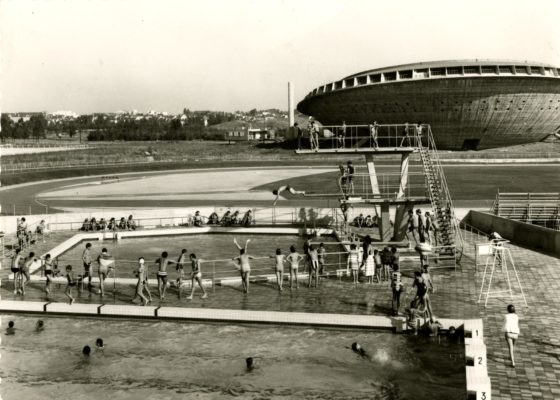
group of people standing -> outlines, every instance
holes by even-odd
[[[415,124],[405,123],[402,129],[400,139],[397,132],[395,133],[394,140],[394,147],[410,147],[422,145],[422,136],[425,128],[423,123],[419,122]],[[321,132],[321,128],[318,122],[310,116],[305,133],[300,127],[298,123],[294,123],[293,127],[298,143],[298,150],[303,150],[304,142],[304,135],[309,139],[309,149],[314,150],[319,150],[319,136]],[[376,149],[380,148],[379,141],[379,129],[380,125],[376,121],[366,126],[369,133],[369,141],[364,141],[368,136],[363,134],[363,127],[354,127],[355,131],[350,138],[352,142],[351,147],[358,147],[368,143],[368,147]],[[339,149],[345,149],[347,140],[347,132],[348,128],[345,121],[342,121],[342,125],[336,127],[332,133],[332,136],[335,140],[334,146]],[[384,136],[386,144],[393,146],[393,140],[391,136]],[[394,126],[390,124],[389,129]],[[360,135],[360,129],[362,129],[362,134]],[[418,140],[413,139],[418,137]]]
[[[410,243],[420,243],[427,242],[435,246],[438,246],[438,238],[439,226],[436,216],[427,211],[423,214],[421,209],[417,209],[415,213],[412,209],[408,211],[409,217],[409,223],[407,237]],[[412,235],[412,239],[411,241],[410,235]]]

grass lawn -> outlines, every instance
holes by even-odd
[[[560,187],[559,167],[555,165],[524,165],[514,164],[512,165],[470,165],[444,166],[444,171],[452,199],[457,200],[481,200],[494,199],[498,190],[505,192],[557,192]],[[332,193],[337,191],[336,179],[340,174],[333,172],[274,182],[254,188],[256,190],[273,190],[283,185],[293,186],[297,190],[304,190],[309,193]],[[295,197],[289,194],[285,194],[286,199]]]

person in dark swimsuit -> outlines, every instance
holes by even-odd
[[[73,266],[69,265],[66,268],[66,275],[68,283],[65,291],[65,295],[69,298],[70,302],[71,306],[75,300],[73,296],[72,295],[72,290],[74,286],[76,286],[77,282],[72,271],[72,267]]]

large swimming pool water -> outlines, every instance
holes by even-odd
[[[6,316],[2,316],[2,352],[0,393],[3,399],[70,399],[74,400],[101,399],[121,400],[136,399],[296,399],[462,399],[466,397],[465,389],[463,346],[443,341],[439,344],[426,338],[379,332],[329,330],[300,327],[256,326],[65,318],[45,317],[45,331],[33,331],[37,318],[30,316]],[[104,354],[94,353],[87,362],[81,355],[81,349],[87,344],[94,348],[97,337],[104,338],[106,348]],[[359,342],[370,354],[371,358],[361,358],[349,349],[352,342]],[[245,370],[245,357],[254,357],[258,368],[249,373]],[[17,328],[16,335],[5,335],[8,320],[14,320]]]
[[[187,249],[188,254],[195,253],[200,260],[231,260],[216,262],[215,265],[208,263],[202,265],[203,273],[207,278],[214,268],[218,277],[238,275],[238,271],[235,264],[231,259],[238,256],[239,252],[233,242],[233,238],[237,239],[240,245],[245,246],[246,239],[251,239],[248,248],[248,253],[255,257],[267,257],[275,254],[276,249],[280,248],[284,254],[288,254],[291,245],[295,246],[298,252],[303,253],[304,238],[294,235],[242,235],[220,234],[200,234],[196,235],[132,238],[119,241],[91,241],[92,247],[91,253],[94,259],[100,254],[103,247],[107,248],[109,252],[116,260],[116,271],[118,277],[133,277],[133,271],[137,266],[137,259],[141,256],[145,258],[148,265],[151,277],[155,277],[155,261],[163,251],[167,251],[171,260],[177,261],[182,249]],[[78,274],[83,270],[81,258],[86,242],[82,242],[59,257],[59,263],[61,267],[70,264],[77,267]],[[273,274],[275,262],[272,258],[251,261],[253,274]],[[333,255],[327,257],[327,263],[346,262],[346,258]],[[314,242],[323,242],[330,243],[335,242],[335,238],[326,236],[313,239]],[[327,252],[340,252],[343,248],[339,245],[332,244],[326,246]],[[169,271],[174,277],[175,267],[171,265]],[[332,265],[331,271],[340,267]],[[190,263],[185,270],[190,271]],[[98,267],[94,262],[94,271]],[[302,265],[301,271],[305,270]]]

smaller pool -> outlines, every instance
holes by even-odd
[[[163,251],[167,251],[171,259],[175,261],[179,258],[182,249],[187,249],[188,254],[195,253],[200,260],[231,260],[203,264],[202,269],[207,279],[215,268],[216,277],[237,276],[239,271],[232,259],[240,254],[232,241],[235,237],[243,247],[246,240],[250,239],[248,253],[255,257],[266,257],[274,255],[277,248],[281,249],[284,254],[288,254],[290,246],[294,245],[299,253],[303,253],[304,238],[294,235],[242,235],[220,234],[198,234],[194,235],[170,236],[160,237],[126,238],[119,241],[91,241],[92,247],[91,254],[95,260],[104,246],[115,259],[117,277],[133,278],[133,271],[137,266],[137,259],[141,256],[145,258],[150,272],[150,277],[154,277],[156,269],[155,261],[159,258]],[[79,273],[83,271],[81,257],[87,242],[83,242],[58,257],[60,268],[68,264],[79,267],[75,270]],[[275,259],[267,258],[251,261],[252,274],[274,274]],[[327,257],[327,264],[345,263],[346,256],[331,255]],[[327,245],[327,252],[339,252],[343,250],[341,245]],[[335,238],[326,236],[313,241],[336,242]],[[171,277],[174,277],[175,268],[171,265]],[[94,270],[96,275],[97,266],[94,262]],[[339,267],[332,265],[331,271]],[[188,265],[186,271],[190,271],[190,265]],[[303,266],[299,272],[304,272]]]

